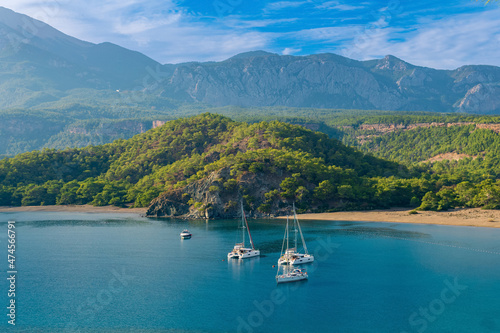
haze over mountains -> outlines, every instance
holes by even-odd
[[[65,100],[93,105],[132,104],[140,106],[145,101],[156,100],[155,107],[171,108],[180,103],[201,103],[216,106],[232,105],[249,107],[256,106],[279,106],[324,108],[367,109],[500,114],[500,67],[471,65],[452,70],[440,70],[412,65],[391,55],[379,60],[358,61],[332,54],[322,54],[306,56],[285,56],[259,51],[240,54],[221,62],[170,64],[163,65],[138,52],[131,51],[111,43],[94,44],[71,37],[39,21],[0,6],[0,108],[48,108]],[[140,99],[132,95],[142,94]]]

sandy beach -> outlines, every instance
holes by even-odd
[[[420,211],[416,214],[410,215],[408,209],[396,209],[365,211],[357,211],[326,213],[304,214],[298,214],[299,220],[328,220],[378,222],[412,223],[423,224],[449,225],[500,228],[500,210],[483,210],[479,208],[471,209],[458,209],[442,212]],[[129,213],[141,215],[145,215],[147,208],[123,208],[112,206],[97,207],[90,205],[68,205],[64,206],[33,206],[11,207],[0,207],[0,213],[5,212],[76,212],[99,213]],[[283,216],[278,218],[287,218]]]
[[[0,213],[5,212],[75,212],[98,213],[130,213],[142,215],[145,215],[147,208],[122,208],[114,206],[106,206],[98,207],[90,205],[54,205],[52,206],[32,206],[10,207],[0,207]]]
[[[500,228],[500,210],[483,210],[479,208],[472,209],[458,209],[442,212],[420,211],[416,214],[410,215],[408,209],[397,209],[364,211],[341,212],[327,213],[305,214],[298,214],[299,220],[328,220],[382,222],[410,223],[425,224],[467,226]]]

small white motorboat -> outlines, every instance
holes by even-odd
[[[192,237],[192,234],[186,229],[184,230],[180,233],[181,240],[182,239],[188,239]]]

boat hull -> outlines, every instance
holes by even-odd
[[[314,257],[313,255],[305,254],[293,254],[295,255],[288,256],[284,256],[279,259],[278,262],[279,265],[298,265],[303,264],[310,263],[314,261]]]
[[[233,259],[231,258],[238,259],[243,259],[250,258],[258,256],[260,256],[260,250],[256,250],[250,249],[248,250],[233,252],[228,253],[228,259]]]
[[[314,256],[310,255],[304,255],[304,256],[296,258],[292,258],[292,260],[290,260],[290,264],[293,265],[297,265],[302,264],[309,263],[314,261]]]
[[[253,257],[260,256],[260,250],[251,250],[251,251],[243,253],[240,253],[240,254],[238,258],[241,259],[249,258]]]
[[[279,275],[276,276],[276,280],[278,284],[281,283],[293,282],[297,281],[306,280],[308,279],[308,276],[306,272],[301,272],[299,273],[290,273]]]

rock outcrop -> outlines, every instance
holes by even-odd
[[[289,205],[285,201],[275,200],[270,205],[268,212],[261,212],[257,208],[267,201],[264,194],[274,189],[278,189],[279,185],[287,174],[281,173],[274,174],[266,173],[252,173],[248,172],[241,175],[236,183],[227,183],[230,177],[230,168],[227,167],[212,173],[207,177],[189,184],[185,187],[168,192],[153,200],[147,211],[146,216],[171,217],[193,219],[199,218],[208,219],[230,219],[240,216],[240,200],[244,200],[247,217],[264,217],[282,215],[289,213]]]
[[[496,114],[500,108],[500,99],[498,98],[500,95],[500,84],[492,84],[488,85],[480,83],[468,90],[464,98],[460,100],[457,104],[457,109],[462,112],[472,113],[489,114]]]

